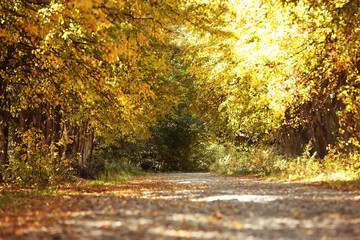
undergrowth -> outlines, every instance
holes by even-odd
[[[111,161],[105,161],[104,169],[98,175],[95,180],[93,180],[88,183],[85,184],[89,186],[112,185],[117,185],[122,184],[128,179],[134,176],[136,176],[150,174],[149,172],[146,172],[137,167],[130,164],[126,164],[121,162]]]
[[[49,185],[56,185],[63,181],[70,180],[74,174],[74,169],[72,168],[72,164],[75,159],[66,159],[62,160],[58,157],[54,146],[50,146],[44,143],[41,138],[42,136],[40,131],[32,128],[21,135],[23,142],[20,144],[14,144],[13,156],[9,158],[7,163],[0,165],[0,183],[1,181],[23,187],[34,187],[36,188]]]
[[[274,148],[266,146],[257,146],[237,147],[227,148],[223,146],[212,146],[211,150],[213,151],[216,158],[210,169],[211,171],[219,174],[232,175],[252,175],[294,180],[299,179],[304,179],[314,181],[340,182],[357,184],[360,185],[360,153],[353,153],[349,154],[339,153],[335,151],[329,151],[329,153],[325,158],[321,159],[317,157],[316,152],[311,153],[311,143],[307,145],[304,152],[301,156],[293,158],[285,158],[283,154]]]
[[[16,204],[17,200],[26,198],[31,197],[53,196],[58,196],[58,189],[53,187],[49,187],[41,190],[37,189],[29,189],[28,191],[24,190],[20,191],[6,191],[0,192],[0,214],[3,210],[5,206],[6,207],[8,204]],[[23,206],[23,203],[18,203],[15,208],[20,211]]]

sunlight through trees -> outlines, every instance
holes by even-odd
[[[187,134],[180,142],[202,141],[189,147],[190,152],[208,152],[200,158],[213,158],[215,148],[219,157],[234,151],[230,165],[261,169],[268,167],[261,163],[271,153],[290,159],[305,154],[320,163],[327,157],[351,164],[353,170],[359,171],[358,154],[360,143],[359,121],[360,102],[359,1],[353,0],[267,0],[229,1],[137,0],[44,0],[40,1],[4,0],[0,4],[0,162],[2,180],[22,183],[51,182],[75,172],[91,176],[92,152],[116,146],[120,147],[119,143],[135,144],[135,152],[140,151],[148,139],[156,139],[153,130],[170,120],[183,124],[179,119],[186,115],[204,125],[201,138]],[[251,159],[250,165],[241,162],[243,158]],[[188,121],[185,129],[195,123]],[[143,162],[140,156],[135,162]],[[182,107],[183,113],[176,112]]]

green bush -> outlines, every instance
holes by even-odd
[[[231,145],[213,144],[209,149],[209,153],[215,157],[214,162],[210,168],[211,171],[222,174],[233,174],[246,175],[250,174],[261,175],[279,174],[280,172],[284,170],[285,161],[281,154],[277,153],[272,147],[268,147],[257,145],[236,147]]]
[[[312,146],[311,142],[305,148],[304,153],[300,156],[290,159],[286,159],[280,152],[275,150],[275,148],[267,146],[261,146],[257,145],[237,147],[228,145],[227,147],[223,144],[213,144],[208,147],[208,153],[214,158],[213,163],[210,168],[211,171],[221,174],[232,174],[247,175],[252,174],[261,176],[282,177],[293,179],[335,180],[347,181],[351,181],[360,179],[360,153],[356,152],[348,153],[340,153],[335,150],[330,150],[329,155],[322,159],[318,158],[316,152],[312,153]]]
[[[208,170],[211,161],[206,153],[207,137],[207,132],[202,122],[191,115],[180,114],[176,117],[169,117],[164,121],[154,126],[150,129],[151,136],[147,139],[138,140],[134,142],[130,142],[125,140],[119,140],[112,145],[104,146],[98,141],[93,156],[94,161],[94,166],[102,172],[109,163],[119,164],[125,166],[135,166],[147,171],[201,171]]]
[[[147,173],[143,171],[138,167],[132,164],[127,162],[120,159],[115,160],[117,159],[111,158],[113,159],[104,159],[103,162],[104,164],[102,169],[97,175],[94,181],[90,182],[89,185],[114,185],[121,184],[127,179],[133,176],[142,175],[147,174]]]
[[[14,156],[10,158],[8,164],[3,165],[1,170],[3,179],[6,182],[26,186],[36,186],[48,184],[55,184],[72,176],[73,172],[70,160],[59,160],[55,153],[51,154],[51,147],[41,141],[41,134],[37,131],[33,129],[30,129],[22,135],[22,143],[15,146],[14,151]]]
[[[206,170],[209,166],[209,162],[204,154],[206,149],[207,133],[204,124],[193,116],[179,113],[179,117],[170,117],[164,122],[157,125],[151,129],[152,138],[148,140],[146,145],[152,148],[151,159],[158,170],[165,171],[193,171]]]

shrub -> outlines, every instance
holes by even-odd
[[[273,147],[257,145],[244,146],[238,147],[221,144],[214,144],[208,147],[208,153],[215,158],[213,163],[210,168],[211,171],[222,174],[237,174],[244,175],[253,174],[262,176],[283,177],[295,179],[335,180],[350,181],[360,179],[360,152],[355,152],[347,153],[337,152],[336,149],[330,149],[329,154],[322,159],[318,158],[316,152],[312,153],[312,143],[308,142],[302,155],[292,159],[285,159],[283,155]]]
[[[237,147],[229,145],[227,147],[218,143],[216,147],[211,147],[210,151],[216,158],[210,168],[211,171],[216,172],[222,174],[235,174],[246,175],[250,174],[261,175],[273,175],[280,174],[284,170],[286,162],[282,155],[274,150],[274,148],[266,146],[256,145],[243,146]]]
[[[71,166],[71,160],[60,160],[56,155],[54,146],[49,146],[42,142],[40,132],[35,129],[31,129],[22,134],[22,143],[15,146],[14,151],[14,156],[9,159],[9,163],[3,166],[1,170],[4,181],[10,183],[26,186],[36,186],[48,184],[55,184],[62,180],[66,179],[72,176],[73,170]]]

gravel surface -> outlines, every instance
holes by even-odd
[[[58,217],[51,221],[51,211],[46,219],[38,225],[24,228],[12,235],[6,237],[6,239],[278,239],[360,239],[360,195],[355,193],[325,189],[293,182],[276,182],[236,177],[229,177],[212,175],[208,173],[174,173],[141,177],[129,180],[125,186],[119,188],[115,191],[92,193],[74,196],[68,195],[61,198],[64,202],[63,211],[66,216]]]

